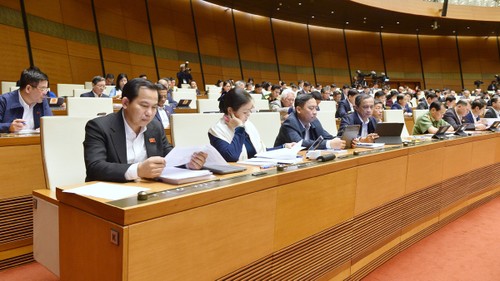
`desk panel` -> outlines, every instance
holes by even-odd
[[[465,173],[472,169],[471,158],[472,160],[472,143],[463,143],[465,144],[460,144],[448,146],[444,149],[443,180],[449,179]]]
[[[408,157],[408,171],[405,194],[408,194],[414,192],[442,181],[443,166],[445,154],[443,148],[437,148],[435,149],[427,150],[416,153],[411,153]]]

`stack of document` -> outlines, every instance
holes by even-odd
[[[298,152],[305,148],[301,146],[302,142],[301,141],[297,143],[291,148],[284,148],[267,151],[256,154],[254,158],[242,161],[238,161],[238,163],[242,164],[263,166],[275,164],[279,163],[292,164],[302,162],[302,157],[298,156]]]
[[[383,148],[385,144],[386,143],[362,143],[360,142],[356,144],[357,149],[358,148]]]
[[[173,167],[165,167],[160,176],[159,179],[164,182],[172,184],[182,184],[197,181],[210,179],[214,177],[210,171],[206,170],[193,170],[181,168]]]

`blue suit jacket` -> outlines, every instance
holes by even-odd
[[[356,111],[344,116],[341,120],[340,126],[338,132],[338,137],[342,136],[345,129],[348,125],[360,125],[360,130],[359,128],[358,136],[362,135],[361,134],[362,128],[362,121],[358,116],[357,112]],[[368,134],[373,133],[374,133],[376,128],[377,122],[375,118],[371,117],[369,117],[368,130]]]
[[[338,108],[336,112],[336,118],[341,118],[348,114],[350,111],[351,113],[351,108],[348,100],[346,99],[344,99],[339,102]]]
[[[80,95],[80,97],[95,97],[94,93],[91,91],[89,92],[87,92]],[[109,96],[105,94],[102,94],[101,97],[104,98],[108,98]]]
[[[302,146],[308,148],[311,146],[314,141],[321,135],[324,139],[318,148],[321,149],[325,149],[327,140],[335,138],[324,129],[319,121],[320,120],[315,119],[310,125],[309,133],[310,137],[310,140],[304,140],[305,134],[305,129],[300,122],[295,111],[284,121],[281,127],[278,135],[275,141],[274,146],[280,146],[286,143],[297,142],[303,140]],[[331,122],[335,122],[335,120],[331,120]]]
[[[164,105],[164,108],[166,112],[169,117],[173,114],[174,114],[174,111],[172,107],[168,105]],[[155,119],[157,119],[162,125],[162,121],[158,111],[157,111],[155,115]]]
[[[0,132],[5,133],[9,132],[9,128],[14,119],[20,119],[23,117],[24,109],[21,104],[19,100],[19,91],[18,90],[0,95]],[[44,99],[42,103],[37,104],[34,106],[33,113],[35,129],[40,127],[40,117],[45,116],[51,116],[53,115],[48,103],[47,99]]]
[[[391,110],[396,109],[403,110],[403,108],[399,103],[395,103],[391,106]],[[404,110],[405,113],[412,113],[412,111],[411,106],[410,108],[408,104],[406,104]]]

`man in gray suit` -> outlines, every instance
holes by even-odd
[[[148,80],[137,78],[128,82],[124,87],[122,94],[122,102],[123,108],[118,112],[109,114],[106,116],[93,119],[88,122],[85,129],[86,133],[84,143],[84,155],[87,172],[86,181],[102,181],[123,182],[135,180],[141,178],[155,178],[159,176],[166,164],[164,158],[173,148],[166,138],[163,127],[155,118],[158,102],[158,95],[156,86]],[[207,155],[203,152],[197,152],[192,155],[190,162],[186,164],[186,168],[193,169],[199,169],[204,165]]]
[[[105,78],[104,78],[100,76],[95,76],[92,80],[92,91],[81,94],[80,97],[104,97],[108,98],[109,96],[103,93],[105,92],[106,86]]]

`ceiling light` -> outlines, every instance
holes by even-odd
[[[334,14],[334,11],[332,9],[331,14]]]
[[[470,26],[467,26],[467,29],[470,29]]]
[[[395,23],[398,25],[401,23],[398,21]]]
[[[300,2],[297,4],[300,6],[303,4]]]
[[[385,27],[383,25],[379,27],[382,29]]]
[[[347,21],[344,23],[347,25],[350,23]]]
[[[279,6],[282,6],[282,3],[280,1]]]
[[[280,9],[278,6],[277,10],[279,11]]]
[[[454,34],[457,32],[454,30],[451,32]]]
[[[313,19],[316,17],[313,15],[310,17]]]

